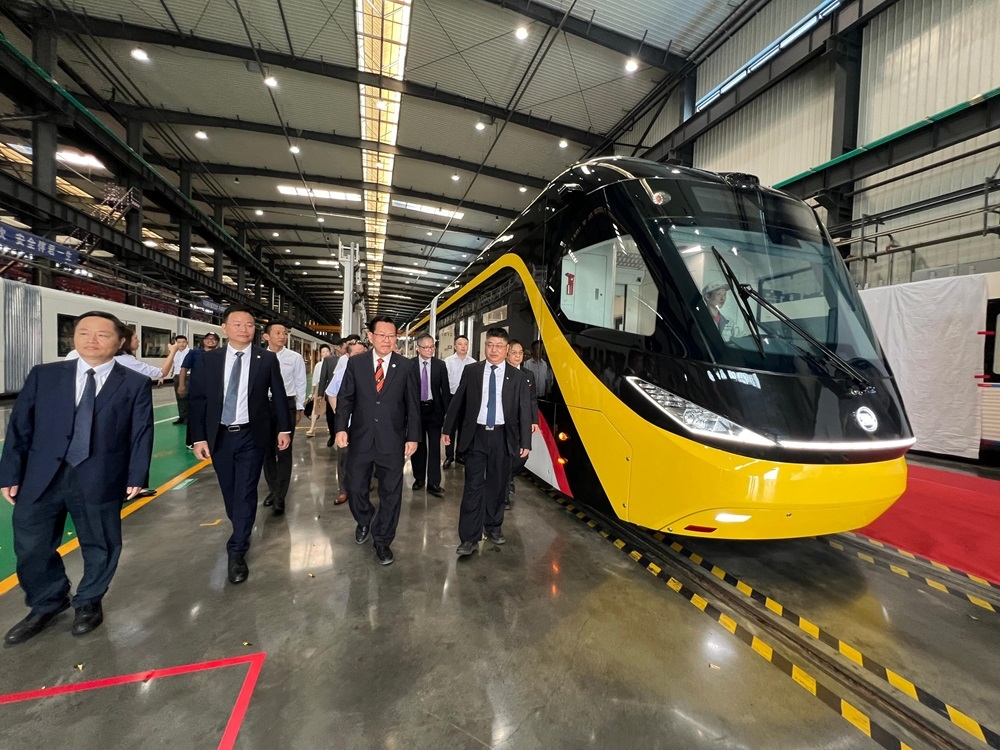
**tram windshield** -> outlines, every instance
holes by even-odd
[[[848,362],[860,360],[881,367],[877,344],[853,284],[836,251],[811,209],[801,202],[751,186],[738,187],[686,180],[651,179],[638,181],[642,193],[634,195],[647,218],[649,228],[672,275],[687,274],[697,291],[689,299],[695,316],[720,361],[736,365],[762,366],[786,371],[788,363],[778,362],[806,354],[823,358],[831,352]],[[753,293],[740,295],[737,285],[747,286]]]

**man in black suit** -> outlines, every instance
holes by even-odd
[[[332,447],[334,443],[335,429],[334,410],[329,404],[325,395],[327,389],[334,376],[337,364],[341,357],[345,356],[352,337],[346,337],[342,339],[336,339],[333,344],[333,350],[330,356],[323,360],[318,383],[313,383],[314,387],[318,387],[318,393],[323,397],[324,407],[329,434],[327,446]]]
[[[222,330],[228,340],[226,347],[205,353],[191,381],[189,404],[189,424],[196,457],[202,460],[211,458],[220,484],[228,517],[232,524],[233,532],[227,543],[229,581],[235,584],[245,581],[249,573],[245,558],[256,516],[258,499],[257,488],[265,455],[276,431],[276,446],[279,451],[289,448],[292,425],[288,409],[271,409],[270,397],[279,404],[286,403],[286,394],[278,360],[274,353],[252,345],[256,334],[255,321],[251,309],[234,304],[224,311]]]
[[[423,488],[426,479],[428,493],[443,498],[444,492],[441,486],[441,430],[451,399],[447,368],[442,360],[434,357],[435,341],[430,335],[422,335],[415,343],[419,355],[412,360],[417,370],[420,392],[421,440],[411,459],[411,466],[414,479],[412,489],[417,491]]]
[[[404,461],[415,452],[420,436],[419,388],[416,370],[411,360],[393,353],[397,332],[394,320],[387,316],[376,316],[368,324],[369,338],[373,348],[372,353],[354,356],[349,360],[337,398],[336,423],[336,442],[339,448],[349,447],[347,462],[347,490],[350,507],[357,524],[355,539],[358,544],[364,543],[370,532],[374,541],[374,551],[381,565],[390,565],[394,560],[390,547],[395,535],[400,509]],[[377,512],[369,500],[369,484],[373,469],[377,480],[380,503]]]
[[[91,311],[74,320],[74,344],[80,358],[35,366],[30,372],[11,412],[0,467],[0,484],[4,498],[14,506],[12,519],[18,578],[32,612],[5,635],[6,644],[18,644],[35,636],[70,605],[70,585],[58,549],[68,513],[74,522],[84,561],[84,572],[72,602],[76,610],[72,633],[80,636],[98,627],[103,620],[102,600],[116,570],[122,546],[121,508],[123,501],[136,497],[148,481],[153,439],[152,383],[148,377],[117,364],[113,358],[125,341],[125,327],[113,314]]]
[[[537,390],[534,380],[534,374],[523,366],[524,356],[524,347],[518,339],[510,339],[508,353],[506,360],[508,365],[519,370],[526,381],[530,396],[531,429],[532,435],[539,430],[539,416]],[[527,457],[517,457],[512,462],[510,480],[504,505],[505,510],[512,510],[512,497],[515,492],[514,477],[521,473],[526,463]]]
[[[463,371],[460,383],[449,407],[444,426],[444,440],[446,445],[460,415],[465,413],[458,450],[465,452],[465,485],[460,511],[459,528],[460,544],[456,551],[459,556],[471,555],[485,531],[490,541],[499,545],[506,542],[502,532],[504,505],[512,461],[515,457],[528,458],[531,444],[530,392],[520,370],[507,366],[508,334],[503,328],[490,328],[486,334],[485,361],[467,366]]]

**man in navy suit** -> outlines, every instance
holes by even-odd
[[[419,387],[415,368],[410,360],[392,352],[398,335],[395,323],[389,316],[376,316],[368,323],[369,339],[374,347],[371,354],[360,354],[349,359],[337,399],[336,417],[336,443],[341,449],[350,445],[347,460],[347,490],[349,506],[357,523],[355,542],[362,545],[370,534],[374,541],[374,551],[381,565],[391,565],[394,560],[390,547],[395,535],[399,517],[404,463],[416,450],[420,435]],[[369,499],[370,480],[373,470],[377,479],[380,505],[376,511]]]
[[[18,578],[31,612],[5,635],[6,644],[22,643],[38,634],[70,605],[70,585],[58,549],[68,513],[74,523],[84,562],[84,571],[71,604],[76,610],[72,633],[80,636],[93,630],[103,622],[102,601],[116,569],[122,547],[121,503],[136,496],[148,482],[153,438],[151,379],[118,364],[113,359],[125,342],[125,327],[115,316],[102,312],[88,312],[74,320],[74,346],[80,358],[36,366],[30,371],[10,416],[0,467],[0,486],[4,498],[14,506],[12,519]]]
[[[411,458],[411,466],[414,479],[412,490],[417,491],[424,487],[425,479],[428,492],[437,497],[443,497],[444,493],[441,487],[441,430],[451,399],[447,368],[443,361],[434,357],[435,341],[430,335],[422,335],[416,342],[418,356],[412,360],[417,370],[420,393],[421,439],[417,449]]]
[[[202,460],[212,459],[233,531],[227,543],[229,581],[234,584],[246,581],[249,571],[245,557],[250,545],[250,537],[256,517],[258,498],[257,490],[265,455],[270,449],[273,436],[277,432],[276,446],[279,451],[287,449],[291,442],[292,423],[288,409],[271,409],[271,401],[285,405],[286,394],[278,360],[274,353],[252,345],[256,335],[256,324],[251,309],[233,304],[224,311],[222,329],[227,339],[227,346],[204,354],[191,381],[189,401],[189,429],[195,455]]]
[[[506,541],[501,528],[504,515],[504,503],[514,457],[527,458],[531,445],[531,394],[521,371],[506,364],[509,334],[502,328],[490,328],[486,334],[485,361],[469,365],[463,370],[459,386],[452,400],[444,425],[444,440],[446,446],[461,414],[465,414],[458,449],[465,452],[465,484],[460,511],[459,528],[460,544],[456,551],[459,556],[472,555],[484,532],[492,543],[502,545]]]

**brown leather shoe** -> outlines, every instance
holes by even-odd
[[[335,501],[334,505],[344,504],[347,500],[347,493],[340,493]]]

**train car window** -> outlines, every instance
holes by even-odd
[[[171,336],[170,330],[147,326],[142,326],[141,333],[142,358],[164,358],[168,356]]]
[[[74,343],[74,337],[73,324],[76,316],[61,314],[57,314],[57,321],[58,338],[57,349],[57,356],[61,358],[65,357],[75,348]]]
[[[993,301],[988,304],[988,310],[993,313],[990,317],[992,322],[988,324],[987,329],[991,334],[987,339],[987,352],[992,348],[992,365],[987,369],[988,382],[1000,382],[1000,341],[997,340],[1000,335],[1000,301]]]

